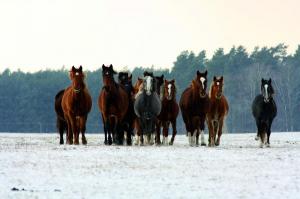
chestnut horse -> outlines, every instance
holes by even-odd
[[[88,144],[85,135],[87,118],[92,106],[92,100],[84,81],[84,74],[82,70],[82,65],[77,69],[73,66],[70,72],[70,79],[72,80],[72,84],[66,89],[63,95],[61,104],[64,114],[64,118],[66,119],[68,127],[67,136],[67,144],[73,144],[73,134],[74,136],[74,144],[79,145],[79,133],[82,132],[82,144]]]
[[[183,120],[185,124],[186,129],[190,146],[199,146],[199,128],[201,132],[201,145],[204,146],[206,145],[204,138],[205,119],[209,109],[209,100],[208,96],[206,92],[207,86],[207,70],[203,73],[197,71],[197,77],[192,81],[192,85],[188,88],[182,93],[179,105],[182,113]]]
[[[102,117],[104,127],[105,135],[105,139],[104,143],[111,145],[113,142],[120,145],[123,144],[124,135],[123,134],[124,132],[122,128],[122,123],[125,116],[127,112],[128,106],[128,97],[126,92],[124,88],[115,82],[113,74],[118,74],[114,70],[112,65],[108,66],[102,65],[103,88],[100,93],[98,100],[98,104]]]
[[[57,122],[56,123],[57,129],[60,135],[60,144],[64,144],[64,140],[63,137],[64,131],[67,131],[67,123],[64,117],[64,113],[62,109],[62,105],[61,104],[64,93],[65,90],[63,89],[56,94],[55,99],[55,105],[54,105],[57,118]]]
[[[220,143],[220,139],[222,134],[222,130],[224,122],[224,120],[228,113],[229,109],[228,103],[223,93],[223,87],[224,83],[223,76],[219,78],[218,78],[214,76],[213,81],[211,85],[209,94],[210,104],[209,111],[207,116],[207,120],[209,131],[209,146],[218,146]],[[216,137],[217,133],[218,135],[217,140]]]
[[[143,79],[138,77],[138,78],[134,86],[133,90],[133,94],[134,100],[142,93],[143,89],[142,90],[143,86]],[[138,145],[140,144],[141,129],[138,119],[135,114],[134,126],[135,128],[135,143],[133,144]]]
[[[163,128],[163,145],[169,145],[167,144],[173,145],[174,140],[177,133],[176,124],[176,120],[178,115],[179,109],[178,103],[176,101],[176,90],[175,81],[174,79],[170,81],[164,80],[164,89],[162,93],[160,93],[162,97],[162,108],[158,118],[159,121],[157,126],[156,127],[157,134],[156,135],[156,140],[157,144],[160,144],[160,134],[161,124]],[[168,143],[168,132],[170,123],[171,123],[173,131],[172,137],[170,143]]]

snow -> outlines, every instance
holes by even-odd
[[[258,148],[259,142],[254,140],[255,134],[224,134],[221,140],[221,146],[215,148],[203,147],[189,147],[187,137],[181,135],[177,136],[173,146],[131,146],[103,146],[103,135],[87,134],[88,146],[69,146],[65,145],[59,146],[58,134],[1,134],[0,135],[0,198],[223,198],[269,198],[300,198],[300,133],[271,133],[271,148]],[[12,187],[17,189],[20,191],[12,191]]]

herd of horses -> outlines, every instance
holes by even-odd
[[[121,145],[125,144],[129,145],[133,145],[133,137],[135,137],[134,145],[143,145],[147,144],[152,145],[173,145],[177,133],[176,122],[180,109],[186,129],[186,134],[190,146],[206,146],[204,134],[205,123],[207,123],[209,133],[208,146],[212,147],[220,145],[220,141],[221,137],[225,118],[228,114],[229,108],[228,102],[224,94],[224,77],[214,77],[207,93],[207,71],[203,72],[197,71],[195,77],[181,95],[179,103],[176,100],[176,85],[175,80],[166,80],[163,75],[159,76],[154,76],[152,72],[145,71],[142,78],[138,77],[134,85],[132,82],[132,76],[125,72],[115,72],[112,65],[106,66],[102,64],[102,72],[103,86],[100,92],[98,100],[98,105],[102,118],[105,136],[104,145],[110,145],[114,144]],[[57,116],[57,126],[60,136],[60,144],[64,144],[63,134],[66,130],[66,143],[79,145],[79,135],[81,132],[82,138],[82,144],[88,144],[85,135],[87,118],[92,106],[92,100],[85,82],[85,77],[82,67],[76,68],[73,66],[70,72],[71,85],[65,89],[59,91],[55,97],[55,109]],[[262,79],[261,84],[261,94],[257,95],[252,104],[252,112],[256,121],[257,129],[257,135],[256,140],[260,139],[260,147],[266,146],[270,146],[269,140],[271,132],[271,125],[277,113],[276,105],[273,98],[274,92],[271,79],[268,80]],[[172,138],[168,141],[168,135],[170,124],[172,127]],[[115,81],[114,75],[118,74],[118,82]],[[163,135],[161,140],[161,130]]]

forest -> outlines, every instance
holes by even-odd
[[[252,52],[248,52],[246,48],[242,46],[233,47],[226,53],[222,47],[215,51],[211,58],[208,58],[204,49],[197,54],[191,51],[184,51],[174,58],[174,64],[170,70],[154,70],[155,67],[147,68],[140,66],[131,71],[134,81],[140,76],[140,78],[145,70],[151,70],[157,75],[164,74],[165,78],[170,79],[175,79],[177,87],[177,100],[179,101],[182,91],[190,85],[191,81],[195,76],[197,70],[203,71],[208,69],[208,86],[212,80],[213,76],[224,76],[224,92],[229,102],[229,114],[226,120],[225,130],[229,133],[256,132],[256,128],[251,111],[251,105],[253,100],[256,95],[260,94],[260,83],[262,78],[271,79],[275,90],[275,99],[278,109],[278,113],[273,123],[272,131],[300,131],[300,82],[299,78],[300,72],[300,44],[293,54],[287,54],[287,46],[282,43],[272,47],[256,47]],[[59,70],[44,70],[33,73],[26,73],[22,71],[12,71],[5,69],[0,75],[0,132],[56,132],[56,117],[54,109],[54,99],[57,92],[62,89],[67,87],[70,83],[68,72],[70,67],[63,67]],[[87,132],[92,133],[102,133],[103,131],[101,118],[97,103],[98,96],[102,87],[102,78],[101,69],[102,63],[99,63],[99,69],[95,71],[86,71],[86,82],[93,99],[93,105],[92,110],[88,117]],[[178,118],[178,129],[179,133],[185,133],[185,129],[180,115]]]

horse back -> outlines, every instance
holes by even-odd
[[[61,102],[62,102],[63,95],[65,91],[65,89],[64,89],[62,90],[61,90],[56,94],[55,99],[55,106],[54,106],[56,114],[59,119],[64,120],[64,115]]]

